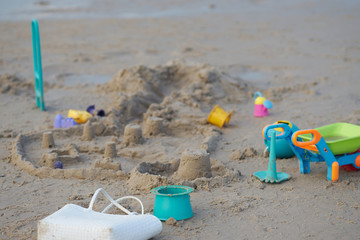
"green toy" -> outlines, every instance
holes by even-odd
[[[340,122],[336,123],[316,128],[315,128],[321,135],[330,149],[333,154],[336,155],[345,154],[354,152],[358,150],[360,146],[360,128],[359,126],[347,123]],[[299,135],[299,137],[305,141],[309,141],[312,139],[312,135],[310,132],[309,134]]]
[[[310,173],[310,162],[326,162],[327,166],[327,179],[334,182],[339,179],[339,167],[343,168],[348,171],[360,170],[360,126],[347,123],[336,123],[313,129],[299,130],[294,132],[287,124],[276,124],[265,126],[263,130],[263,135],[265,139],[271,139],[267,136],[270,130],[280,128],[283,134],[274,136],[278,139],[286,139],[289,145],[299,160],[299,169],[302,174]]]
[[[276,141],[276,131],[272,131],[271,136],[270,147],[270,151],[268,169],[267,171],[262,171],[256,172],[255,171],[254,176],[260,180],[269,183],[279,183],[284,181],[290,179],[290,175],[284,172],[277,172],[276,167],[276,153],[275,149]]]
[[[40,40],[38,23],[36,19],[32,19],[32,33],[33,55],[34,64],[35,86],[35,91],[36,103],[39,108],[43,111],[45,111],[45,106],[43,92],[43,81],[42,68],[41,57]]]

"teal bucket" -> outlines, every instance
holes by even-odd
[[[276,156],[278,158],[290,158],[294,156],[295,155],[286,139],[276,139],[276,148],[275,146]],[[283,123],[289,125],[290,129],[291,127],[292,132],[295,132],[299,130],[299,129],[294,123],[287,121],[281,121],[283,120],[273,123],[275,124],[279,124]],[[270,141],[265,139],[264,138],[264,142],[266,146],[270,149]],[[282,132],[279,132],[276,128],[275,130],[276,134],[280,134]],[[272,131],[275,131],[272,128],[270,131],[269,129],[269,133],[270,135]]]
[[[160,219],[160,220],[165,221],[172,217],[177,220],[182,220],[190,218],[193,216],[192,208],[191,206],[189,193],[193,192],[193,188],[187,186],[175,185],[169,185],[167,186],[163,186],[152,189],[151,193],[155,195],[155,201],[153,215]]]

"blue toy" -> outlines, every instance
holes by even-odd
[[[40,40],[38,23],[36,19],[32,19],[32,34],[33,54],[34,66],[35,88],[36,105],[43,111],[45,111],[45,106],[43,92],[43,81],[42,68],[41,55]]]
[[[91,105],[87,107],[86,111],[91,114],[94,115],[101,116],[99,117],[104,117],[105,115],[105,111],[101,109],[100,110],[96,110],[95,105]]]
[[[167,186],[163,186],[152,189],[151,193],[156,195],[153,214],[161,220],[165,221],[171,217],[172,217],[178,221],[190,218],[193,216],[192,207],[191,208],[190,198],[189,194],[195,189],[187,186],[175,185],[169,185]]]
[[[286,139],[282,138],[281,139],[277,138],[276,141],[276,148],[275,146],[276,153],[276,157],[279,158],[289,158],[294,156],[295,155]],[[275,124],[281,124],[279,123],[287,124],[291,129],[294,132],[300,129],[293,123],[289,121],[288,121],[281,120],[274,123]],[[269,150],[270,144],[270,140],[267,140],[264,136],[264,142],[266,146],[266,150]],[[275,129],[271,129],[269,133],[271,133],[271,131],[275,131],[277,136],[278,134],[282,132],[283,129],[281,128],[277,128]]]
[[[69,128],[74,126],[77,125],[76,121],[72,118],[65,118],[60,114],[58,114],[54,119],[54,128]]]
[[[346,123],[337,123],[318,128],[319,131],[315,129],[301,130],[295,132],[286,124],[281,123],[267,126],[263,129],[264,139],[268,135],[269,131],[273,129],[282,128],[282,134],[276,136],[276,138],[285,138],[289,145],[299,160],[300,173],[305,174],[310,172],[310,162],[326,162],[327,166],[327,179],[331,181],[337,181],[339,177],[339,167],[342,166],[351,164],[355,169],[360,169],[360,152],[355,151],[360,148],[360,126]],[[327,140],[323,139],[326,135]]]
[[[269,158],[268,171],[261,171],[254,173],[254,176],[258,178],[259,180],[264,181],[268,183],[279,183],[284,181],[290,179],[290,175],[284,172],[277,172],[276,167],[276,146],[275,148],[276,142],[276,132],[272,130],[271,135],[271,139],[270,137],[266,135],[266,139],[271,141],[270,142],[270,153]],[[281,138],[281,135],[277,136]]]
[[[56,161],[54,164],[54,168],[57,169],[63,169],[63,165],[61,161]]]

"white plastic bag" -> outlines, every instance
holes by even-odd
[[[95,193],[87,209],[73,204],[68,204],[51,215],[39,221],[38,226],[38,240],[71,240],[89,240],[98,239],[104,240],[127,239],[149,239],[159,234],[162,230],[162,224],[160,220],[151,214],[144,214],[144,209],[142,203],[138,198],[130,196],[117,199],[115,202],[101,187]],[[130,212],[119,204],[118,202],[127,198],[131,198],[137,200],[140,204],[142,208],[142,213],[140,214]],[[106,197],[110,200],[111,204],[104,209],[101,213],[91,210],[99,192],[103,192]],[[107,211],[113,204],[129,215],[122,215],[106,214]]]

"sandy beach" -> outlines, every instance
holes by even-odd
[[[360,18],[360,4],[356,1],[277,1],[273,0],[221,1],[124,1],[64,1],[60,3],[51,0],[39,1],[22,1],[22,8],[3,1],[0,13],[0,143],[0,239],[37,239],[37,222],[69,203],[87,207],[96,189],[102,187],[114,198],[130,195],[136,196],[143,202],[146,213],[153,213],[155,196],[149,190],[164,185],[186,185],[196,189],[190,195],[194,217],[171,224],[163,223],[162,232],[155,239],[359,239],[360,215],[360,171],[350,172],[340,169],[338,182],[327,181],[327,165],[323,162],[312,162],[310,174],[300,174],[298,158],[276,159],[277,171],[291,174],[291,180],[278,184],[265,184],[252,176],[255,172],[267,169],[269,158],[263,154],[265,148],[262,131],[265,126],[280,120],[290,121],[302,129],[311,129],[338,122],[360,125],[360,33],[357,28]],[[31,19],[39,20],[46,111],[41,111],[35,104],[33,58],[31,35]],[[66,129],[54,129],[53,122],[57,113],[67,117],[68,109],[85,110],[90,104],[105,111],[105,117],[93,117],[85,124]],[[222,129],[207,122],[208,115],[216,104],[228,112],[234,111],[229,124]],[[254,118],[254,94],[258,90],[274,104],[267,117]],[[194,168],[186,162],[191,154],[207,156],[204,165]],[[43,134],[50,131],[53,135],[55,147],[47,148],[41,147]],[[95,207],[99,211],[108,205],[107,200],[102,195]],[[62,159],[64,166],[63,170],[53,168],[53,159]],[[139,211],[135,202],[127,202],[123,205],[134,211]],[[106,148],[110,142],[117,149],[113,155],[108,154]],[[83,132],[87,127],[92,129],[89,136]]]

